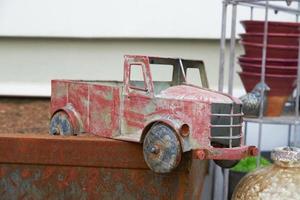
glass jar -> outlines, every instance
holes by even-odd
[[[234,194],[233,192],[232,200],[300,200],[300,148],[292,147],[282,147],[276,149],[271,152],[271,157],[274,162],[274,164],[270,166],[263,168],[258,169],[246,175],[239,183],[235,189]]]

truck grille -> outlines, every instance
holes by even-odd
[[[242,125],[242,116],[243,118],[242,108],[241,104],[212,104],[211,109],[211,138],[210,136],[211,145],[215,147],[224,147],[228,148],[240,146],[242,134],[241,135]]]

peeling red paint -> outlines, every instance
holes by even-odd
[[[183,138],[179,133],[178,136],[181,143],[183,153],[190,150],[205,149],[208,151],[214,151],[214,147],[211,143],[212,134],[211,129],[211,123],[212,105],[217,104],[228,104],[226,105],[242,104],[239,100],[226,94],[195,86],[186,83],[185,78],[178,63],[178,59],[174,59],[142,56],[125,56],[124,69],[124,82],[109,81],[52,80],[51,114],[68,106],[72,108],[69,115],[76,130],[80,130],[78,134],[85,132],[104,137],[138,142],[142,142],[143,134],[146,126],[154,122],[164,122],[171,127],[178,133],[180,128],[183,124],[187,124],[190,128],[190,134]],[[152,81],[151,69],[150,65],[156,62],[166,64],[170,64],[174,65],[173,81],[163,83]],[[236,158],[240,159],[251,154],[239,154],[246,148],[242,144],[242,134],[240,129],[241,138],[239,144],[231,148],[224,148],[219,154],[213,153],[207,158],[212,159],[227,159]],[[142,66],[145,88],[140,89],[136,86],[132,87],[130,77],[130,69],[132,64]],[[184,69],[202,61],[183,60],[184,65]],[[161,86],[170,84],[169,86],[157,92],[157,85]],[[226,137],[230,137],[228,132]]]

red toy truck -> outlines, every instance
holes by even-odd
[[[154,172],[163,173],[172,171],[180,162],[182,153],[192,150],[195,157],[199,159],[214,159],[221,167],[231,167],[239,160],[247,156],[253,156],[257,154],[257,148],[253,146],[244,146],[242,134],[242,103],[237,99],[228,95],[208,89],[207,79],[203,61],[144,56],[126,55],[124,65],[124,81],[95,81],[73,80],[52,80],[50,135],[77,135],[87,132],[103,137],[134,142],[143,143],[143,152],[146,163]],[[152,71],[163,68],[165,66],[171,66],[172,72],[170,81],[162,81],[154,79]],[[187,83],[187,73],[188,69],[199,69],[202,85],[201,87]],[[141,79],[136,79],[133,75],[140,75]]]

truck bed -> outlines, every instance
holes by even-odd
[[[107,80],[67,80],[63,79],[59,80],[60,79],[56,80],[53,81],[56,81],[72,83],[77,84],[75,83],[81,84],[85,84],[98,85],[102,85],[116,87],[122,87],[123,85],[123,81]]]
[[[111,137],[119,134],[119,122],[120,102],[120,98],[122,91],[123,82],[113,81],[96,81],[74,80],[52,80],[51,110],[51,115],[58,110],[62,109],[67,105],[71,105],[74,109],[80,118],[78,123],[83,125],[80,128],[80,132],[91,132],[97,134],[102,134],[102,136]]]

